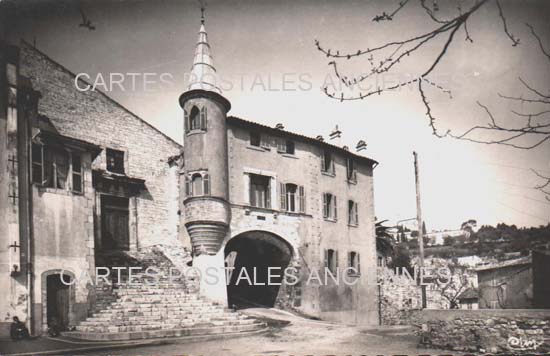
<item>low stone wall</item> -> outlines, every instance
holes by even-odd
[[[485,310],[429,310],[415,311],[411,317],[411,322],[419,328],[421,336],[421,343],[426,347],[440,348],[459,351],[498,353],[529,354],[550,352],[550,310],[506,309],[499,310],[487,309]]]

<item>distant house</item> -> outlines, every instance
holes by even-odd
[[[475,310],[479,309],[479,297],[478,292],[474,289],[472,288],[468,288],[457,297],[459,304],[459,309]]]
[[[479,309],[527,309],[533,307],[533,280],[532,261],[531,256],[520,258],[482,266],[476,268],[478,279]]]
[[[457,262],[458,264],[463,266],[472,268],[477,266],[483,263],[483,259],[480,257],[476,255],[473,255],[469,256],[457,257]]]

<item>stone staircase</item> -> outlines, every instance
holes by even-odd
[[[204,299],[199,296],[198,281],[184,277],[171,279],[165,274],[154,285],[148,284],[153,280],[144,273],[132,273],[132,283],[128,283],[128,274],[122,273],[120,282],[115,271],[112,284],[102,282],[96,286],[96,302],[90,317],[80,323],[75,331],[63,332],[65,336],[88,340],[122,340],[199,335],[205,335],[255,331],[265,328],[265,324],[251,317],[232,311],[221,305]],[[141,267],[143,272],[148,266],[153,266],[162,271],[166,271],[174,265],[167,258],[157,251],[146,251],[137,256],[109,256],[111,266],[124,266]]]

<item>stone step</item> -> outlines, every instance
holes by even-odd
[[[154,284],[148,284],[152,279],[142,272],[132,272],[132,283],[129,283],[128,269],[123,270],[118,281],[118,271],[111,269],[109,281],[100,280],[96,287],[96,304],[90,317],[80,323],[76,328],[77,332],[69,333],[73,337],[89,340],[123,340],[155,337],[191,335],[195,333],[213,333],[256,330],[263,327],[262,323],[230,310],[225,306],[205,300],[199,296],[199,280],[195,277],[187,277],[184,269],[182,276],[175,277],[163,276]],[[168,259],[157,253],[135,253],[131,255],[116,254],[111,260],[105,259],[104,262],[111,265],[141,267],[143,271],[149,266],[154,266],[162,271],[167,271],[173,266]]]
[[[197,327],[204,326],[248,326],[261,324],[262,323],[252,320],[243,320],[225,321],[221,320],[217,321],[210,321],[199,319],[195,320],[169,321],[163,322],[135,324],[126,325],[122,324],[118,325],[114,324],[108,326],[91,324],[87,325],[80,325],[76,327],[76,331],[91,332],[112,332],[117,333],[121,332],[138,331],[170,329],[184,326],[193,326]]]

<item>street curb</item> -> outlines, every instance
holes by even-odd
[[[101,341],[89,346],[79,348],[65,349],[61,349],[44,351],[10,354],[6,354],[2,356],[33,356],[38,354],[43,355],[54,355],[78,352],[84,352],[104,350],[126,348],[133,348],[147,346],[153,346],[173,344],[177,341],[184,341],[193,342],[203,340],[223,339],[248,336],[265,333],[270,327],[264,327],[264,328],[248,332],[227,333],[214,335],[206,335],[186,336],[170,338],[162,338],[150,339],[145,341],[123,342],[109,343]],[[64,342],[70,344],[77,344],[77,341],[59,339],[55,338],[54,340]]]

